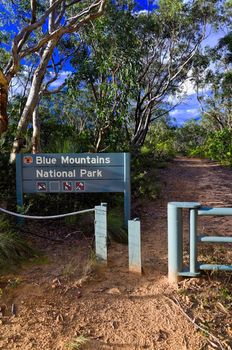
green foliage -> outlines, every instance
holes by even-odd
[[[228,19],[232,17],[232,0],[225,0],[224,4],[224,8],[227,14],[228,18]]]
[[[195,68],[195,73],[197,77],[197,82],[199,87],[204,87],[206,84],[211,87],[211,93],[203,94],[198,97],[202,107],[202,120],[197,122],[193,120],[185,123],[182,127],[177,129],[177,144],[176,142],[177,151],[185,155],[206,157],[228,166],[232,166],[232,130],[231,126],[232,116],[232,101],[231,97],[232,91],[232,33],[228,31],[228,34],[219,40],[218,44],[214,48],[206,49],[206,55],[200,59],[206,60],[205,70],[204,75],[197,65]],[[211,60],[214,64],[207,68],[207,61]]]
[[[80,335],[80,336],[73,338],[70,342],[66,344],[65,348],[69,350],[78,350],[83,349],[84,345],[86,345],[89,341],[89,339],[83,335]]]
[[[128,242],[128,237],[123,220],[123,214],[121,208],[114,208],[116,209],[111,209],[108,214],[107,222],[110,239],[120,243],[127,244]]]
[[[150,154],[154,160],[159,162],[164,161],[171,159],[175,156],[176,152],[175,147],[175,132],[174,128],[169,125],[169,121],[166,119],[160,119],[162,120],[154,122],[151,126],[145,141],[144,145],[141,149],[141,153],[145,155],[146,154]]]
[[[7,285],[8,290],[9,288],[12,289],[17,288],[21,283],[21,282],[20,278],[15,278],[13,279],[9,279]]]
[[[232,130],[228,128],[224,128],[221,130],[208,131],[205,127],[204,119],[202,122],[189,121],[184,124],[183,127],[176,129],[176,149],[179,154],[190,156],[194,157],[195,156],[208,158],[227,166],[232,166]]]
[[[132,158],[132,191],[134,198],[143,198],[156,199],[159,197],[161,189],[157,176],[157,168],[165,167],[165,162],[172,159],[176,155],[175,144],[175,129],[169,125],[169,122],[166,118],[153,123],[148,133],[144,144],[137,153],[134,154]]]
[[[183,2],[180,0],[159,0],[159,9],[162,13],[170,18],[172,18],[176,16],[180,15],[180,12],[183,8]]]
[[[199,99],[203,108],[203,123],[207,129],[213,132],[217,130],[221,130],[225,128],[231,129],[232,111],[232,101],[231,97],[232,91],[232,32],[229,32],[227,35],[220,39],[217,45],[212,49],[208,49],[207,53],[213,63],[201,77],[201,79],[198,83],[199,87],[203,87],[207,84],[211,89],[211,94],[202,94]]]
[[[232,299],[232,294],[231,290],[227,289],[229,288],[224,287],[220,289],[220,294],[222,298],[223,296],[223,298],[228,300],[226,301],[230,301],[231,303]]]
[[[168,94],[178,91],[180,85],[188,77],[188,73],[193,66],[206,68],[209,62],[198,50],[195,58],[187,57],[193,53],[203,37],[202,30],[205,21],[216,20],[216,2],[207,1],[186,2],[179,0],[161,0],[156,10],[148,15],[139,14],[135,15],[132,9],[134,5],[133,1],[122,10],[117,3],[108,3],[105,16],[94,22],[93,27],[88,27],[82,31],[82,39],[84,43],[79,50],[78,55],[72,58],[72,63],[76,69],[76,73],[69,78],[68,96],[75,96],[77,109],[82,111],[85,120],[87,120],[86,127],[90,129],[91,143],[96,151],[102,150],[115,151],[131,149],[136,152],[143,144],[151,122],[160,117],[159,111],[167,107],[164,101]],[[171,145],[161,143],[156,149],[160,154],[170,152]],[[166,84],[167,80],[172,83]]]
[[[60,58],[70,53],[71,62],[76,71],[68,80],[68,88],[61,93],[52,96],[48,95],[43,97],[39,109],[41,125],[41,143],[43,152],[72,152],[119,151],[130,150],[135,153],[132,160],[133,192],[135,197],[146,196],[157,199],[160,190],[155,180],[157,163],[163,162],[174,157],[177,151],[189,155],[207,154],[212,158],[215,152],[209,139],[207,147],[203,147],[204,139],[202,126],[197,123],[187,124],[176,132],[167,122],[153,123],[167,106],[165,100],[168,94],[176,92],[192,68],[196,67],[204,71],[211,60],[199,51],[195,60],[183,61],[192,52],[201,39],[204,20],[218,19],[215,11],[218,7],[219,1],[200,1],[189,2],[178,0],[160,0],[158,9],[148,15],[136,14],[132,11],[134,2],[123,8],[116,3],[108,3],[105,15],[82,29],[79,37],[72,36],[70,40],[64,37],[60,40],[58,49]],[[87,206],[95,200],[95,205],[99,197],[89,196],[55,195],[28,196],[32,211],[36,212],[39,206],[43,214],[62,212]],[[8,159],[12,135],[1,138],[0,150],[5,149],[0,160],[1,196],[15,202],[15,171],[13,166],[8,165]],[[3,25],[8,22],[20,29],[29,20],[25,15],[28,11],[29,2],[16,0],[14,6],[4,0],[4,6],[8,9],[2,17]],[[11,99],[9,109],[10,114],[11,134],[15,132],[16,122],[25,104],[26,98],[17,96]],[[218,97],[224,87],[220,99],[228,102],[231,95],[231,73],[227,72],[215,80]],[[230,51],[231,39],[228,35],[219,45],[219,50]],[[36,15],[41,15],[45,10],[47,1],[39,1]],[[1,42],[6,44],[12,34],[2,31],[0,35]],[[2,65],[9,58],[3,44],[1,54]],[[140,125],[145,134],[141,136],[135,129]],[[27,140],[31,138],[32,128],[26,131]],[[29,66],[37,63],[36,55],[31,62],[27,62]],[[28,141],[23,151],[29,150],[32,145]],[[37,31],[35,37],[45,34]],[[151,127],[149,132],[149,125],[144,125],[148,119]],[[224,53],[222,57],[228,59],[228,55]],[[71,55],[76,48],[77,55]],[[184,67],[179,75],[179,67]],[[31,43],[36,39],[30,36]],[[167,81],[171,82],[170,86],[166,86]],[[215,51],[213,57],[218,57]],[[229,157],[230,150],[226,150]],[[149,111],[147,115],[142,112]]]
[[[9,207],[11,207],[13,203],[15,203],[16,192],[15,177],[15,164],[9,164],[9,153],[2,153],[0,157],[0,180],[1,178],[0,185],[0,203],[5,201],[9,203]]]
[[[23,261],[27,258],[34,256],[34,253],[32,249],[15,231],[13,227],[8,220],[1,216],[0,219],[0,269],[7,269],[12,266],[16,265]]]
[[[1,70],[9,59],[10,55],[7,51],[2,48],[0,48],[0,68]]]
[[[225,287],[224,287],[220,289],[220,295],[224,300],[225,298],[227,302],[232,302],[232,291]]]
[[[107,149],[107,151],[118,151],[127,148],[127,135],[124,127],[126,118],[128,118],[129,99],[135,88],[135,81],[139,64],[138,46],[139,44],[133,26],[135,19],[129,11],[120,12],[114,4],[108,4],[107,9],[107,15],[98,20],[94,24],[94,28],[85,28],[82,34],[82,38],[85,43],[80,51],[81,57],[81,62],[78,56],[72,58],[72,63],[76,69],[76,73],[72,75],[69,80],[68,91],[69,96],[74,96],[76,107],[82,113],[83,119],[85,119],[85,127],[88,128],[92,150],[99,151]]]
[[[155,163],[153,159],[148,157],[136,156],[137,160],[133,162],[133,168],[132,189],[132,194],[134,199],[155,199],[159,198],[161,188],[158,180],[157,171],[155,167]],[[150,163],[150,166],[147,166],[147,163]],[[151,165],[153,161],[153,167]]]
[[[205,156],[217,161],[224,165],[227,165],[232,166],[232,130],[228,129],[224,129],[210,134],[207,139],[204,147],[205,155]]]
[[[207,131],[200,122],[197,121],[193,119],[190,120],[184,123],[184,125],[176,129],[176,134],[175,132],[176,137],[175,148],[177,152],[178,153],[183,155],[192,156],[204,156],[204,151],[203,146],[205,142],[207,135]]]

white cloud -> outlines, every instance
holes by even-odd
[[[19,76],[16,76],[12,79],[9,97],[10,99],[14,96],[17,95],[21,95],[21,97],[24,93],[26,97],[27,96],[30,90],[32,77],[30,77],[31,73],[31,71],[30,67],[25,66],[23,72],[21,72]],[[59,75],[57,79],[53,83],[49,85],[49,90],[55,89],[60,87],[65,80],[71,73],[71,71],[62,71]],[[53,77],[54,77],[54,73],[50,72],[48,76],[45,79],[45,83]]]
[[[174,105],[179,103],[183,101],[186,97],[190,97],[196,94],[197,91],[195,82],[191,79],[192,73],[192,71],[189,71],[187,78],[184,82],[179,85],[179,91],[174,94],[175,95],[171,95],[167,98],[167,102],[168,102]]]
[[[136,17],[136,16],[143,15],[148,15],[149,12],[151,12],[145,9],[137,11],[135,11],[131,14]]]
[[[166,100],[167,102],[173,105],[176,105],[180,103],[181,102],[181,98],[176,95],[169,95]]]
[[[71,73],[71,71],[62,71],[59,75],[57,79],[58,80],[56,80],[52,83],[49,85],[49,89],[55,89],[62,85],[64,83],[65,79],[69,78],[68,77]],[[51,79],[54,75],[54,73],[50,73],[50,77]],[[49,80],[48,77],[47,80]]]
[[[186,112],[188,114],[195,115],[199,113],[199,109],[197,108],[190,108],[192,109],[187,109]]]
[[[182,83],[181,90],[180,94],[186,96],[186,95],[189,96],[194,95],[196,92],[196,87],[195,83],[190,79],[187,79],[183,84]]]
[[[199,113],[199,108],[195,108],[183,109],[185,108],[178,109],[178,108],[174,110],[169,113],[171,117],[183,116],[184,115],[188,118],[194,117],[198,115]]]
[[[170,116],[174,117],[180,115],[178,114],[182,113],[182,111],[178,109],[176,109],[174,110],[169,112]]]
[[[11,82],[10,87],[9,99],[10,99],[15,95],[23,95],[23,94],[27,95],[31,85],[31,79],[30,77],[31,71],[30,67],[25,65],[23,71],[20,72],[20,74],[14,77],[13,78]]]
[[[174,110],[169,113],[170,115],[177,124],[180,125],[184,123],[186,121],[193,118],[198,118],[200,114],[199,110],[200,109],[195,106],[188,108],[183,104],[179,106],[181,107]]]

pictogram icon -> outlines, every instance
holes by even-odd
[[[37,191],[42,192],[47,192],[48,188],[47,187],[47,183],[45,182],[37,182],[36,185]]]
[[[67,192],[71,192],[73,189],[73,183],[69,181],[64,181],[63,184],[63,191]]]
[[[85,189],[85,182],[83,182],[77,181],[75,185],[76,192],[77,191],[84,191]]]

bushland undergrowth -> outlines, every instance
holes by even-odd
[[[101,193],[69,194],[63,193],[57,194],[53,193],[47,194],[42,193],[33,195],[35,194],[24,195],[24,205],[23,212],[32,215],[51,215],[91,208],[103,202],[107,202],[109,211],[108,223],[110,238],[120,242],[127,243],[127,236],[123,215],[123,194]],[[143,146],[131,155],[131,171],[132,203],[139,199],[157,199],[160,195],[160,186],[157,180],[157,168],[165,166],[165,162],[173,157],[175,153],[173,146],[173,133],[167,126],[165,122],[161,122],[154,125],[151,129]],[[15,165],[9,163],[9,154],[11,141],[7,142],[7,137],[1,145],[0,170],[0,204],[9,209],[15,211],[16,207]],[[50,143],[44,148],[44,153],[55,152],[65,153],[72,152],[81,153],[80,145],[76,143],[76,139],[70,140],[66,134],[67,142],[57,143]],[[79,216],[65,219],[61,224],[72,227],[80,225],[85,235],[93,234],[93,215],[90,215],[84,219]],[[28,152],[26,144],[23,152]],[[51,138],[55,139],[54,134]]]

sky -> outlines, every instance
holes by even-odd
[[[174,97],[169,95],[168,102],[178,105],[172,110],[169,113],[170,118],[171,116],[172,124],[180,126],[185,122],[190,119],[192,119],[199,120],[201,116],[201,111],[199,102],[197,98],[197,95],[196,90],[193,84],[189,81],[187,81],[184,85],[183,92],[183,96],[181,96],[180,102]],[[207,90],[204,92],[207,93]]]
[[[200,119],[201,115],[201,111],[199,102],[197,96],[196,90],[193,84],[189,81],[187,81],[184,87],[183,96],[184,96],[182,101],[174,110],[169,113],[170,116],[173,120],[173,124],[180,126],[185,122],[190,119],[194,119],[196,120]],[[213,33],[209,33],[208,37],[204,40],[203,45],[204,46],[214,47],[217,43],[219,39],[223,37],[226,33],[221,30]],[[175,97],[170,97],[170,102],[175,102]],[[203,92],[207,94],[207,91]]]
[[[191,81],[187,80],[183,85],[182,92],[182,100],[169,114],[172,120],[172,124],[180,126],[183,125],[186,121],[190,119],[194,119],[199,120],[201,116],[201,111],[199,102],[197,96],[196,89]],[[210,32],[205,40],[204,39],[203,46],[213,47],[217,44],[218,40],[226,34],[222,30],[215,33]],[[70,71],[66,70],[61,74],[60,79],[53,84],[52,88],[56,88],[63,82],[70,72]],[[141,8],[139,5],[138,10],[139,12],[147,10],[148,6],[146,1],[141,2]],[[168,101],[174,104],[178,103],[177,102],[177,98],[174,96],[169,96]],[[207,94],[207,90],[203,92]]]
[[[183,125],[186,121],[193,118],[197,120],[200,119],[201,115],[200,105],[197,97],[196,90],[190,79],[183,84],[182,100],[169,114],[172,120],[172,124],[179,126]],[[70,69],[70,65],[67,65],[66,69],[61,73],[59,79],[53,83],[50,87],[51,89],[55,89],[61,85],[65,80],[71,72]],[[212,34],[205,42],[204,44],[212,47],[216,45],[218,41],[225,33],[220,32]],[[17,84],[17,78],[15,78],[15,86],[14,91],[19,93],[21,88],[21,84]],[[177,101],[176,96],[169,96],[168,101],[176,105]]]
[[[173,124],[180,125],[182,125],[185,121],[193,118],[195,119],[199,119],[200,117],[200,108],[196,93],[193,93],[184,99],[182,103],[175,108],[174,110],[169,113],[171,118],[173,119]]]
[[[180,126],[186,121],[193,118],[197,120],[201,118],[201,111],[199,102],[197,96],[196,89],[190,81],[188,81],[184,84],[183,91],[183,98],[181,103],[174,109],[169,113],[170,116],[173,120],[173,124]],[[208,28],[207,29],[206,39],[203,41],[202,46],[204,47],[206,46],[213,47],[217,44],[219,39],[228,34],[221,29],[216,32],[212,32],[212,29]],[[138,0],[139,4],[136,10],[140,12],[151,11],[155,9],[156,7],[155,3],[159,2],[155,0]],[[168,102],[176,104],[177,100],[175,96],[169,96]],[[207,90],[203,92],[207,94]]]

